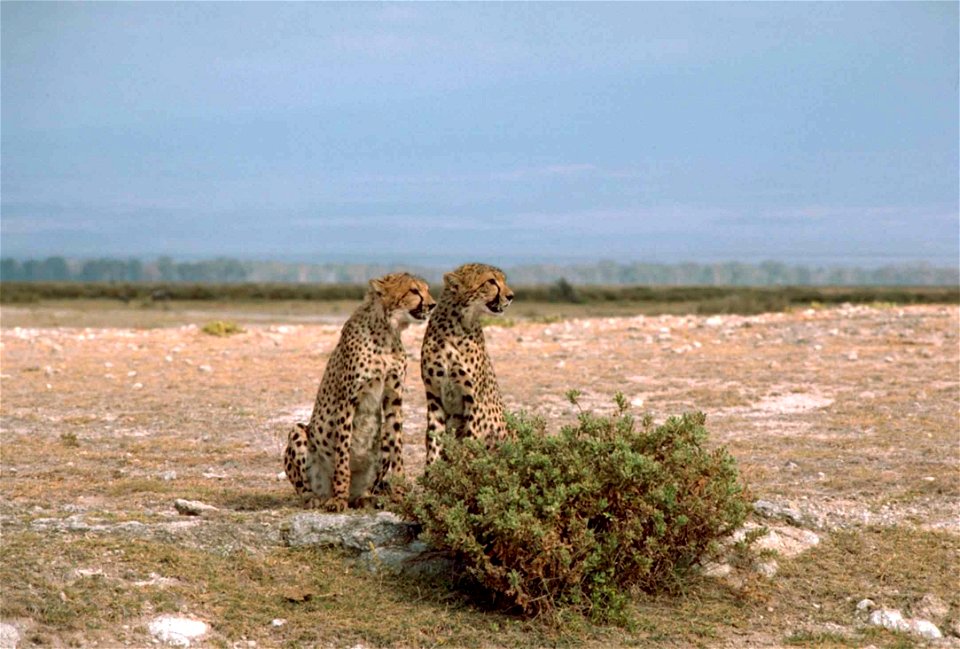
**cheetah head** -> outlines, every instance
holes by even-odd
[[[436,303],[430,294],[428,286],[422,278],[406,273],[394,273],[369,281],[372,297],[381,303],[388,318],[398,327],[402,327],[409,323],[426,320],[432,310],[436,307]]]
[[[452,291],[458,302],[486,314],[501,315],[514,299],[514,293],[506,283],[504,273],[498,268],[484,264],[468,263],[444,275],[445,289]]]

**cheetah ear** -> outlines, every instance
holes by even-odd
[[[369,286],[378,296],[382,297],[385,291],[385,287],[383,283],[380,279],[371,279],[369,282]]]
[[[443,278],[445,286],[456,289],[460,287],[460,279],[455,272],[450,272],[444,274]]]

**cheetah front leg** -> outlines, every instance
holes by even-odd
[[[308,436],[307,425],[297,422],[288,434],[288,441],[284,453],[284,470],[288,479],[294,487],[297,494],[306,499],[310,491],[307,475],[308,451]]]
[[[441,393],[437,382],[425,376],[424,383],[426,392],[427,410],[426,451],[426,463],[429,467],[440,455],[440,435],[444,429],[446,416],[443,409]]]
[[[329,511],[338,512],[347,509],[351,477],[350,458],[352,433],[354,416],[359,403],[359,397],[355,395],[350,400],[348,409],[337,419],[334,425],[335,434],[333,460],[333,473],[331,477],[332,496],[321,503],[321,507]]]
[[[475,397],[474,384],[468,373],[461,367],[453,367],[450,373],[450,379],[456,386],[461,402],[461,407],[458,413],[454,413],[451,417],[451,421],[458,439],[468,438],[475,436],[474,424],[475,414],[474,416]]]
[[[390,493],[395,496],[400,496],[399,485],[389,486],[386,483],[388,476],[393,475],[401,479],[404,473],[402,451],[403,446],[402,429],[403,425],[402,402],[403,374],[391,373],[385,378],[382,405],[383,416],[380,434],[380,450],[378,471],[373,489],[374,493]]]

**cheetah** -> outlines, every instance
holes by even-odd
[[[425,320],[436,305],[423,279],[406,273],[394,273],[371,281],[364,301],[343,326],[339,341],[331,355],[322,379],[309,423],[297,423],[289,433],[284,456],[285,473],[308,507],[319,507],[333,511],[342,511],[348,506],[364,506],[373,494],[387,492],[385,481],[389,474],[402,475],[402,390],[406,366],[406,357],[399,333],[411,322]]]
[[[483,264],[468,263],[444,275],[444,288],[437,307],[427,326],[422,345],[421,366],[427,401],[426,462],[431,465],[440,455],[439,436],[443,429],[459,438],[471,436],[487,440],[489,445],[504,438],[507,434],[501,395],[490,358],[486,350],[481,318],[488,314],[501,315],[515,295],[507,285],[504,274],[499,268]]]

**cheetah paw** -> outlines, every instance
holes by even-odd
[[[322,502],[321,507],[327,511],[332,512],[343,512],[347,507],[347,502],[345,498],[339,497],[332,497]]]

